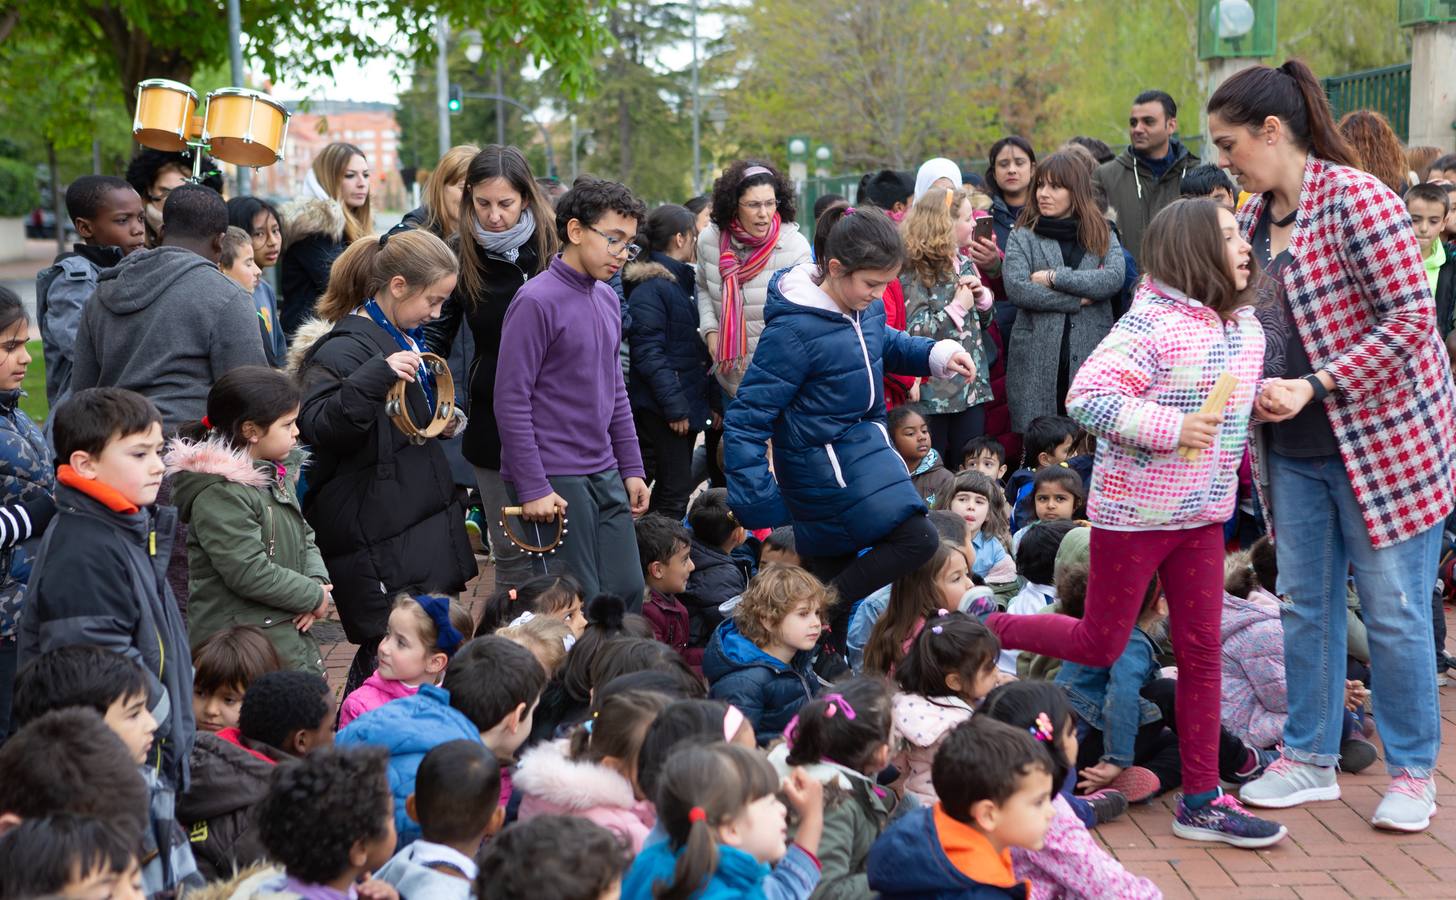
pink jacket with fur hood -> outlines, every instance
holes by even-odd
[[[419,689],[419,685],[411,685],[401,681],[383,678],[377,669],[363,683],[346,697],[340,706],[338,727],[341,731],[354,719],[393,700],[414,695]]]
[[[565,815],[584,818],[608,829],[629,844],[634,855],[641,851],[644,842],[655,822],[655,810],[648,801],[637,799],[632,785],[618,772],[601,764],[570,760],[567,755],[568,741],[560,740],[542,743],[523,754],[513,777],[513,789],[522,794],[518,817],[522,821],[541,815]]]
[[[890,762],[902,773],[893,787],[902,796],[914,796],[922,805],[930,806],[939,801],[931,780],[932,761],[940,745],[952,729],[970,718],[973,712],[970,706],[958,698],[946,697],[933,698],[901,692],[894,695],[891,706],[892,718],[891,745],[895,750]]]

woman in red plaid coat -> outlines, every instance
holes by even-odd
[[[1453,508],[1453,394],[1447,357],[1435,327],[1433,300],[1404,202],[1377,179],[1356,169],[1358,159],[1336,130],[1320,83],[1305,64],[1293,59],[1278,68],[1254,66],[1226,80],[1209,100],[1209,128],[1221,162],[1253,196],[1239,213],[1240,225],[1266,275],[1257,309],[1267,337],[1264,380],[1256,407],[1260,469],[1278,552],[1279,591],[1289,602],[1283,614],[1289,707],[1282,758],[1240,792],[1248,805],[1278,808],[1336,798],[1346,666],[1346,580],[1352,571],[1370,636],[1375,712],[1393,781],[1371,820],[1378,827],[1411,832],[1425,830],[1435,809],[1434,770],[1440,735],[1431,609],[1443,520]]]

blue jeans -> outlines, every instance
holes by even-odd
[[[1268,467],[1279,570],[1278,592],[1289,600],[1282,612],[1289,714],[1284,734],[1284,754],[1297,761],[1324,766],[1338,764],[1346,667],[1346,578],[1353,573],[1370,641],[1374,713],[1379,726],[1390,774],[1429,777],[1434,767],[1441,737],[1430,601],[1436,577],[1442,529],[1439,525],[1386,548],[1373,549],[1344,464],[1338,456],[1301,459],[1270,453]]]

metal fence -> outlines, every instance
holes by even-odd
[[[1407,63],[1362,71],[1323,79],[1323,85],[1336,120],[1348,112],[1363,109],[1377,111],[1384,115],[1402,142],[1408,141],[1409,132],[1409,114],[1411,79],[1411,65]]]

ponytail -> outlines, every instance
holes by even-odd
[[[381,238],[367,236],[354,241],[333,264],[327,288],[316,302],[314,314],[328,322],[337,322],[366,300],[377,295],[396,276],[402,277],[412,289],[421,289],[458,271],[456,257],[441,239],[425,230],[409,230],[387,234]]]
[[[687,233],[691,238],[696,236],[696,216],[685,207],[675,204],[664,204],[655,208],[642,222],[634,242],[646,253],[659,252],[667,252],[677,235]]]
[[[787,761],[790,766],[814,765],[826,760],[856,771],[864,772],[872,765],[880,748],[888,744],[891,730],[890,699],[886,681],[878,678],[860,677],[834,685],[829,692],[804,705],[783,734],[789,749]]]
[[[1253,129],[1260,127],[1269,115],[1281,119],[1297,147],[1320,159],[1346,166],[1359,168],[1359,159],[1337,128],[1324,91],[1311,69],[1300,59],[1290,59],[1277,68],[1257,64],[1235,73],[1218,88],[1208,102],[1207,113],[1216,114],[1229,123]]]
[[[846,275],[861,270],[885,270],[898,268],[904,261],[904,246],[897,227],[884,213],[872,206],[852,207],[845,203],[838,203],[825,210],[816,222],[813,245],[821,279],[828,276],[830,259],[839,260]]]

